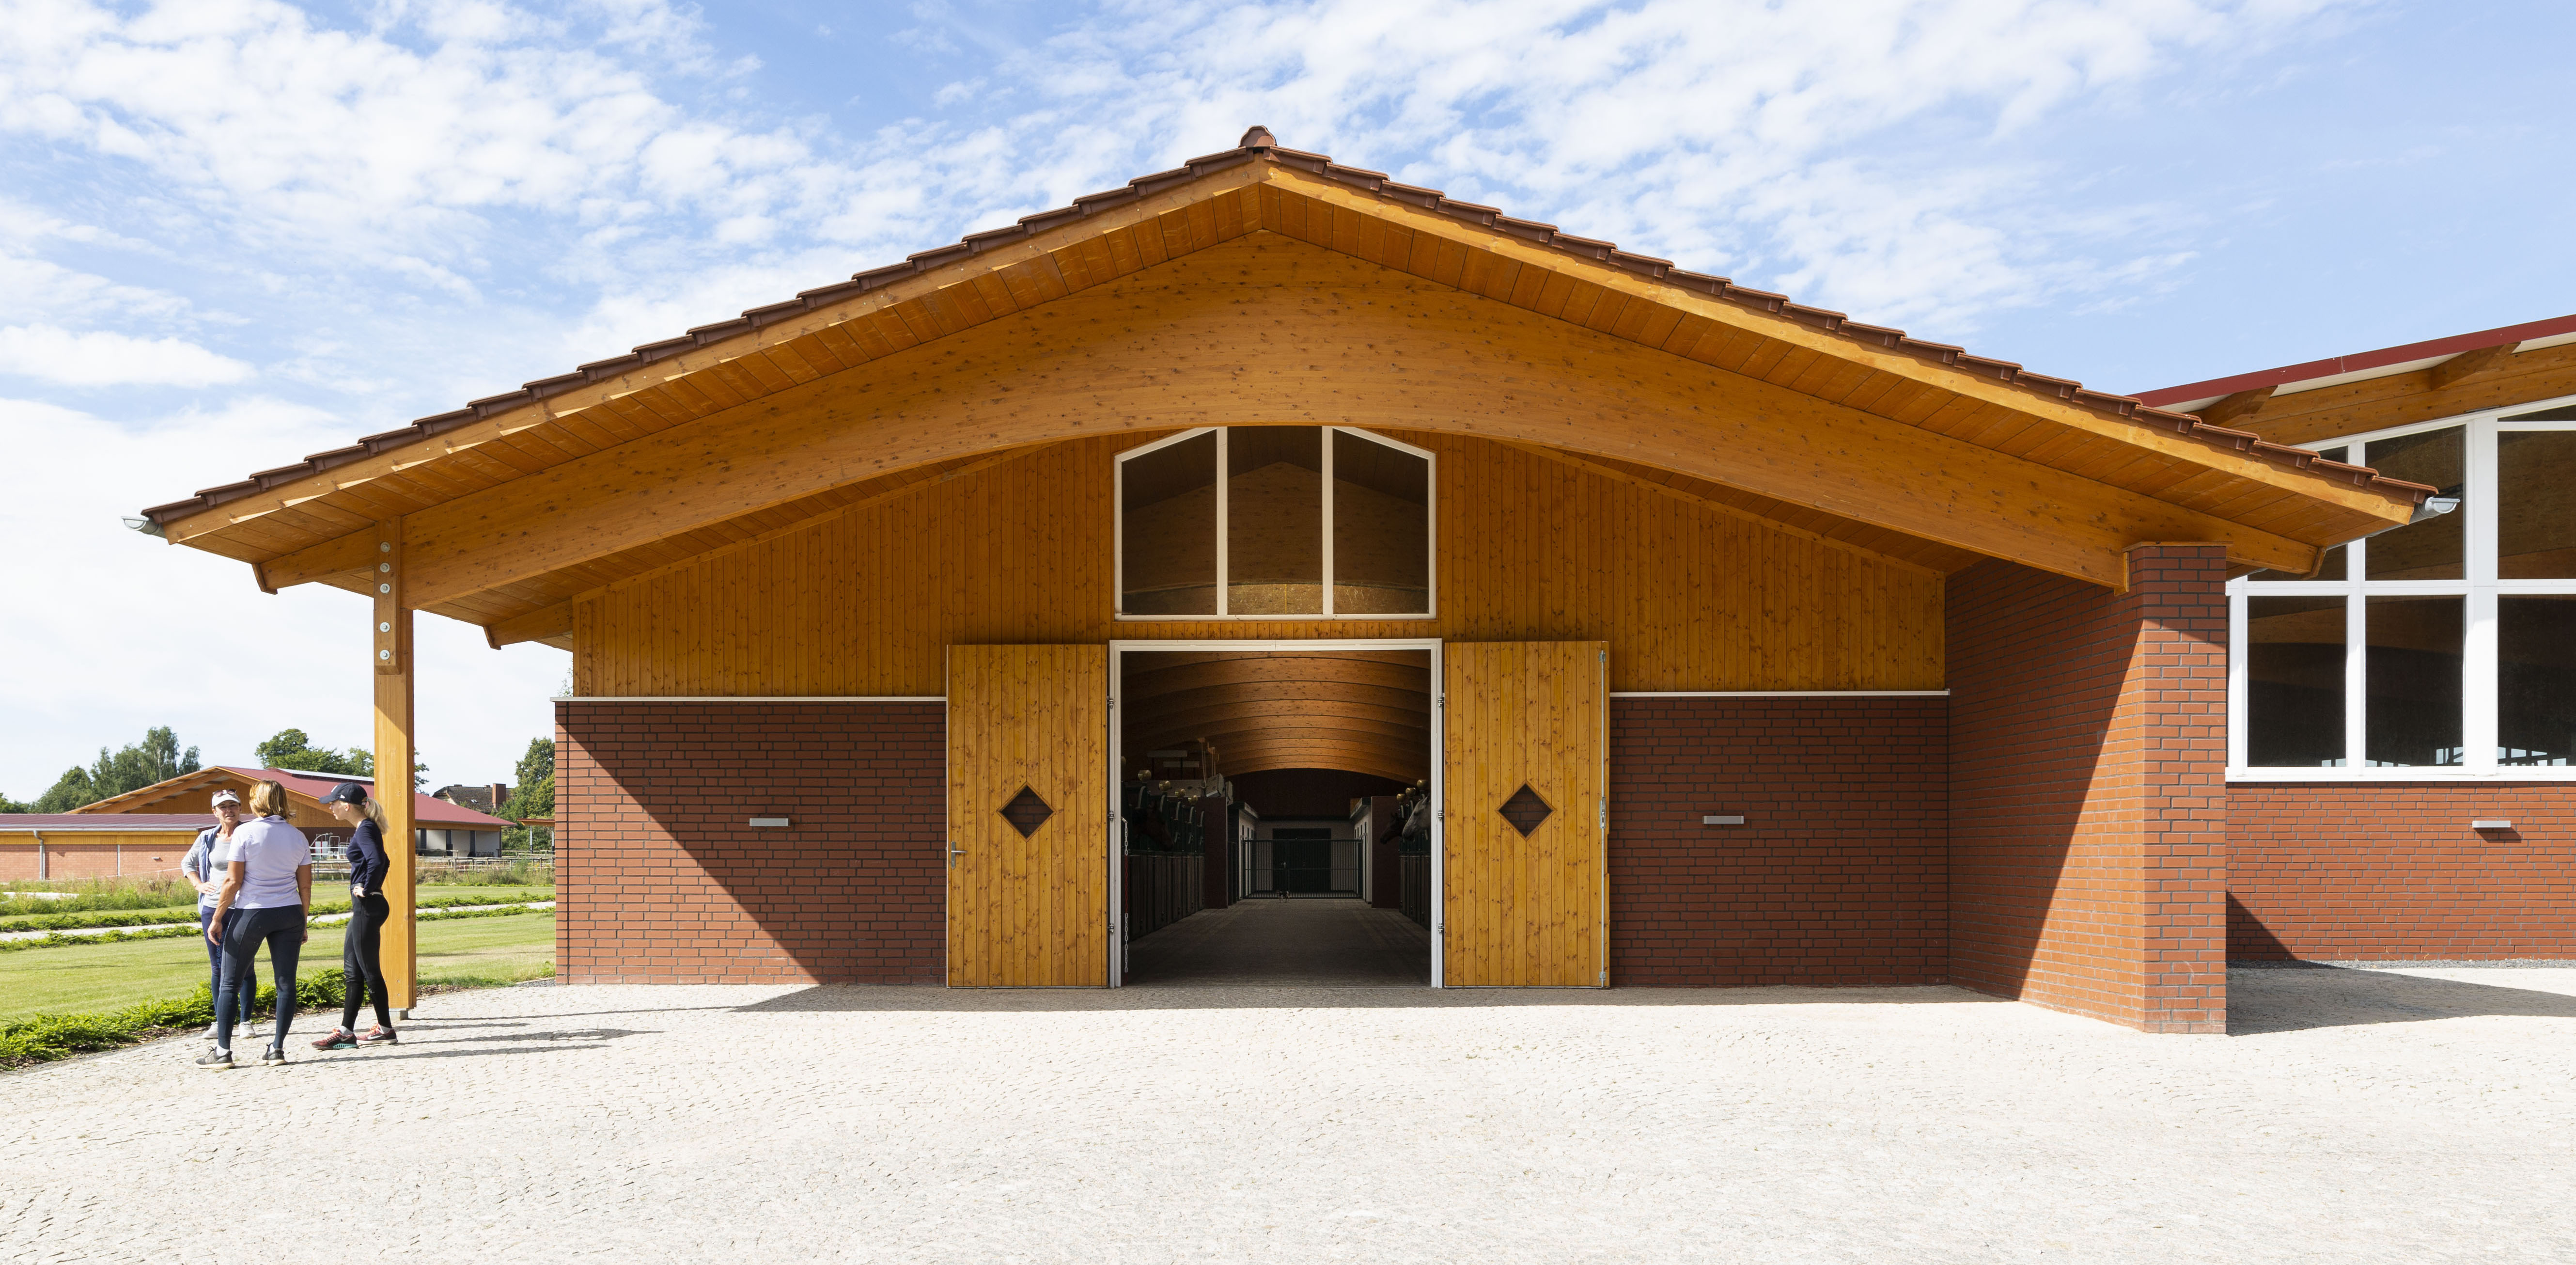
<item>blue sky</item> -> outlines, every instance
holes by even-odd
[[[1291,144],[2060,376],[2127,391],[2576,311],[2563,82],[2576,6],[2291,0],[1845,0],[1816,4],[1341,1],[1313,4],[745,4],[691,9],[656,0],[295,6],[211,0],[176,7],[0,0],[0,425],[16,470],[0,512],[8,617],[0,623],[0,791],[31,798],[76,758],[165,722],[224,762],[289,724],[337,746],[366,739],[365,609],[336,591],[259,596],[243,567],[123,531],[121,515],[795,292],[1231,144],[1256,121]],[[568,657],[540,646],[490,652],[475,630],[430,617],[423,628],[422,743],[435,782],[502,779],[564,681]]]

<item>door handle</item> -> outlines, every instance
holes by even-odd
[[[955,858],[964,854],[964,850],[956,848],[952,845],[947,851],[948,859],[948,868],[954,869],[956,864]]]

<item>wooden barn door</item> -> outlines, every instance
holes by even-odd
[[[1605,642],[1451,643],[1444,645],[1445,737],[1443,815],[1443,983],[1448,986],[1606,986],[1608,962],[1606,844],[1607,671]]]
[[[1097,986],[1108,985],[1108,651],[1101,645],[950,646],[947,675],[947,763],[948,767],[947,982],[958,987]]]

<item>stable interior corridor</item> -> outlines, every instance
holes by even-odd
[[[1431,982],[1429,821],[1431,655],[1428,649],[1293,649],[1276,642],[1258,649],[1165,651],[1134,646],[1118,653],[1124,984],[1426,986]]]
[[[1429,932],[1396,910],[1377,909],[1356,898],[1270,898],[1241,901],[1222,909],[1205,909],[1130,945],[1127,982],[1131,986],[1427,986],[1429,982]]]

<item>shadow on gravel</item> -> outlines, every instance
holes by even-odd
[[[871,985],[821,985],[735,1008],[739,1013],[795,1013],[857,1011],[916,1012],[1036,1012],[1287,1009],[1356,1009],[1682,1006],[2016,1004],[2011,1001],[1945,986],[1846,988],[1751,987],[1718,989],[1449,989],[1370,987],[1145,986],[1116,989],[952,989],[935,986]]]
[[[2253,1035],[2335,1027],[2414,1022],[2474,1016],[2516,1016],[2576,1018],[2576,997],[2554,992],[2425,978],[2382,971],[2305,964],[2257,969],[2236,968],[2229,971],[2228,1034]]]

